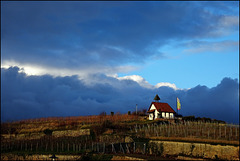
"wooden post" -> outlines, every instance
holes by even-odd
[[[45,151],[47,151],[48,143],[46,143],[46,146]]]
[[[137,103],[136,105],[136,117],[137,115]]]
[[[130,153],[130,151],[126,143],[126,149],[127,153]]]
[[[143,155],[144,153],[145,155],[146,149],[146,143],[144,143]]]
[[[97,143],[96,147],[97,145],[96,149],[99,154],[99,143]]]
[[[134,154],[135,152],[135,147],[136,149],[135,145],[135,141],[134,144]]]
[[[229,140],[231,140],[232,134],[232,126],[231,124],[230,129]]]
[[[168,127],[168,138],[170,135],[170,124]]]
[[[215,138],[215,126],[214,128],[214,140]]]
[[[226,125],[225,127],[225,139],[226,137]]]
[[[124,150],[120,142],[120,148],[122,151],[124,155]]]
[[[219,128],[219,137],[221,140],[221,125]]]
[[[105,153],[105,141],[103,144],[103,153]]]
[[[112,144],[112,152],[116,153],[113,143]]]
[[[237,141],[237,126],[235,126],[235,138]]]

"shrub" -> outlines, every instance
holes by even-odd
[[[188,121],[195,121],[195,116],[186,116],[181,118],[183,119],[181,120]]]
[[[46,129],[43,131],[45,135],[47,135],[51,136],[53,131],[54,130]]]
[[[102,125],[102,128],[112,128],[113,125],[111,121],[110,120],[106,120],[102,123],[101,127]]]

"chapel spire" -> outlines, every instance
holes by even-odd
[[[157,93],[156,96],[154,98],[155,102],[159,102],[160,98]]]

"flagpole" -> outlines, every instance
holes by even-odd
[[[176,102],[177,114],[178,116],[178,112],[177,103],[177,96],[176,98]]]

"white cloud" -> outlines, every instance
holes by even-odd
[[[152,89],[156,89],[162,87],[167,87],[171,88],[175,90],[187,90],[189,89],[184,89],[176,88],[178,87],[174,84],[167,82],[162,82],[158,83],[154,86],[155,85],[152,85],[142,77],[138,75],[128,75],[130,76],[116,77],[118,80],[132,80],[136,82],[141,86],[145,88]]]
[[[221,36],[228,35],[234,31],[239,31],[239,16],[232,16],[224,15],[226,16],[222,16],[219,20],[215,27],[215,30],[212,30],[211,33],[213,36]]]
[[[154,86],[150,84],[148,83],[150,82],[148,82],[142,77],[138,75],[128,75],[130,76],[119,77],[116,79],[123,80],[132,80],[136,82],[141,86],[146,88],[150,88],[150,89],[154,88]]]
[[[221,18],[220,25],[220,26],[225,27],[230,27],[239,26],[239,16],[224,16]]]
[[[60,76],[68,76],[77,75],[81,78],[85,78],[89,76],[88,75],[100,73],[106,74],[107,76],[116,77],[117,73],[122,72],[126,73],[137,69],[137,67],[128,65],[117,66],[113,67],[101,66],[90,66],[83,68],[73,68],[75,69],[69,68],[60,68],[34,65],[35,64],[26,64],[20,63],[16,61],[10,61],[6,60],[8,61],[3,61],[1,64],[1,68],[8,68],[12,66],[17,66],[21,69],[20,72],[23,72],[27,74],[28,76],[33,75],[43,75],[47,74],[51,75],[55,77]]]
[[[135,82],[141,86],[142,87],[149,89],[156,89],[164,86],[172,88],[175,90],[179,90],[181,88],[177,88],[175,84],[173,84],[166,82],[161,82],[156,85],[155,86],[151,84],[142,77],[138,75],[131,75],[120,77],[119,78],[117,73],[122,72],[127,72],[132,71],[137,69],[137,67],[131,66],[120,66],[109,68],[100,66],[102,67],[97,68],[95,67],[91,67],[83,69],[70,69],[64,68],[58,69],[60,68],[46,67],[42,67],[34,65],[26,64],[22,64],[15,61],[5,61],[1,64],[1,68],[8,68],[12,66],[16,66],[20,68],[19,72],[25,73],[28,76],[34,75],[39,76],[48,74],[54,77],[58,77],[58,76],[62,77],[67,76],[77,75],[80,80],[82,80],[85,85],[89,86],[93,86],[96,84],[102,84],[106,83],[117,88],[122,88],[121,83],[110,79],[108,78],[112,78],[118,80],[130,80]],[[96,78],[95,74],[99,75],[103,75],[102,77],[98,76]]]
[[[46,70],[40,67],[35,65],[25,64],[24,65],[15,61],[11,60],[12,61],[6,60],[8,61],[3,61],[1,64],[1,68],[8,68],[12,66],[18,66],[21,70],[18,72],[23,72],[27,74],[28,75],[42,75],[47,74]]]
[[[179,88],[177,88],[175,84],[173,84],[166,82],[162,82],[155,85],[156,88],[163,87],[169,87],[174,89],[175,90],[179,90]]]
[[[189,53],[196,53],[213,52],[217,52],[217,53],[230,51],[233,52],[238,51],[239,49],[239,41],[221,41],[217,42],[203,41],[192,41],[184,44],[189,48],[187,49],[185,49],[184,52]]]

